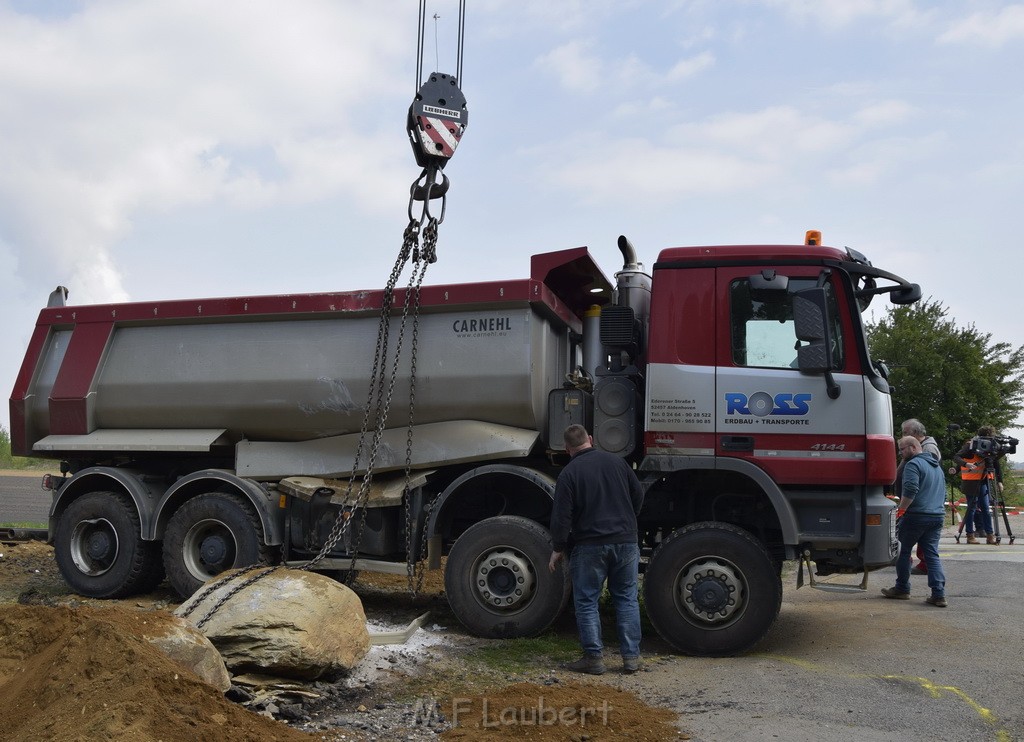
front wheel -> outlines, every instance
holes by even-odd
[[[445,573],[445,587],[449,602],[455,614],[472,634],[492,638],[513,638],[533,636],[547,628],[565,608],[570,592],[570,584],[564,559],[553,574],[547,569],[552,547],[549,531],[538,523],[519,516],[496,516],[473,525],[458,538],[448,556]]]
[[[125,597],[151,588],[160,578],[159,545],[142,539],[139,514],[128,495],[112,492],[92,492],[75,499],[60,515],[54,537],[55,560],[64,579],[74,591],[84,596],[103,599]]]
[[[238,495],[223,493],[208,493],[189,500],[176,511],[168,523],[164,539],[163,558],[168,580],[177,593],[183,598],[188,598],[207,581],[223,571],[270,561],[270,549],[264,545],[259,517],[245,499]]]
[[[775,621],[781,606],[782,590],[780,577],[767,551],[759,541],[743,529],[727,524],[709,522],[690,525],[675,532],[659,546],[652,556],[644,578],[644,595],[647,614],[658,633],[675,648],[687,654],[702,656],[729,656],[747,651],[763,638]]]

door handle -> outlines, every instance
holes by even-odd
[[[721,448],[726,451],[745,452],[753,452],[754,448],[754,440],[753,436],[723,436],[721,440]]]

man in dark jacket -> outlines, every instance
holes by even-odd
[[[631,467],[620,457],[593,448],[593,439],[581,425],[571,425],[564,431],[564,441],[571,459],[557,479],[551,520],[552,552],[548,568],[553,572],[565,553],[571,536],[573,544],[570,563],[577,626],[584,654],[582,658],[566,666],[569,670],[594,674],[605,673],[598,602],[606,579],[615,608],[617,629],[624,672],[631,673],[639,670],[640,617],[637,593],[639,558],[637,516],[643,503],[644,491]]]
[[[928,604],[946,608],[945,579],[938,552],[938,547],[944,520],[945,494],[944,479],[939,462],[929,455],[923,454],[921,443],[915,436],[905,436],[899,440],[899,450],[906,460],[903,473],[901,497],[898,507],[900,552],[896,562],[897,579],[894,587],[881,589],[886,598],[907,600],[910,596],[910,577],[911,551],[915,543],[919,543],[923,549],[931,595],[925,600]]]

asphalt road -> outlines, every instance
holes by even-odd
[[[40,488],[43,472],[38,471],[28,472],[1,471],[0,476],[0,524],[13,523],[37,523],[46,525],[51,499],[51,493]]]
[[[681,727],[700,742],[782,740],[789,742],[820,742],[942,740],[1005,742],[1024,740],[1024,703],[1021,699],[1022,646],[1024,642],[1024,541],[1005,542],[997,546],[956,544],[953,528],[946,528],[939,550],[947,576],[948,609],[936,608],[923,603],[929,593],[925,576],[913,576],[911,601],[886,600],[879,591],[895,583],[894,567],[870,574],[867,592],[850,595],[795,587],[795,575],[784,575],[784,598],[780,617],[766,639],[751,654],[736,658],[703,659],[672,656],[649,663],[651,671],[621,680],[622,687],[636,690],[644,698],[682,713]],[[1011,517],[1012,532],[1024,536],[1024,515]]]

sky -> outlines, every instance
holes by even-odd
[[[662,248],[684,245],[801,243],[806,229],[820,229],[824,244],[858,249],[877,265],[918,283],[956,319],[1016,348],[1024,344],[1019,287],[1024,268],[1019,232],[1024,172],[1024,2],[974,0],[468,0],[461,86],[469,111],[467,131],[445,172],[452,182],[429,284],[527,277],[531,254],[586,245],[609,276],[622,266],[615,239],[626,234],[649,269]],[[71,304],[368,289],[384,286],[401,244],[410,186],[419,173],[404,127],[416,87],[417,2],[407,0],[0,0],[0,388],[8,398],[36,318],[57,284],[69,287]],[[428,1],[424,71],[456,71],[458,2]],[[0,404],[0,426],[9,427],[9,410]]]

